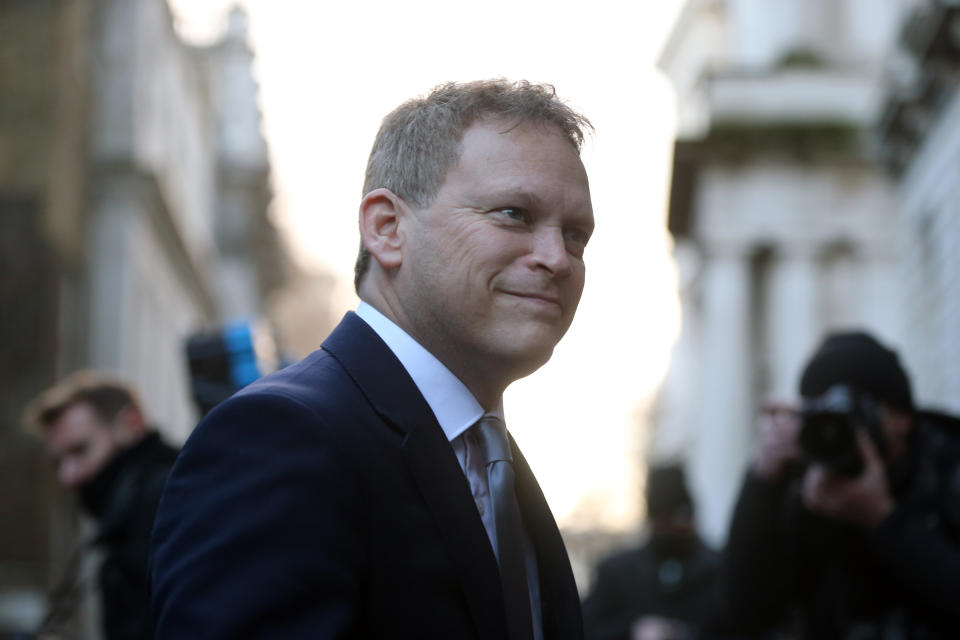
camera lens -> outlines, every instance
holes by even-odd
[[[803,426],[800,433],[800,444],[812,460],[836,471],[854,474],[861,468],[856,440],[856,431],[849,415],[832,413],[820,413],[805,416]]]

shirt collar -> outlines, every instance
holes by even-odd
[[[388,346],[411,377],[433,412],[448,441],[452,441],[478,421],[485,413],[482,407],[465,385],[441,362],[395,323],[366,302],[361,302],[356,311],[357,315],[367,323]],[[490,413],[502,415],[502,405]]]

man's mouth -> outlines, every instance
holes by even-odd
[[[561,308],[560,300],[557,296],[541,292],[529,292],[506,290],[502,292],[511,296],[545,304],[554,305]]]

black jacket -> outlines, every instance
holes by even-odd
[[[93,543],[106,553],[98,576],[102,596],[104,633],[107,640],[148,640],[153,637],[147,588],[147,565],[150,533],[162,490],[177,453],[152,432],[135,445],[117,454],[82,493],[83,502],[98,521],[98,531]]]
[[[905,457],[888,475],[896,504],[894,512],[872,531],[864,531],[819,517],[801,507],[798,480],[771,484],[748,474],[736,507],[724,559],[723,576],[724,607],[715,627],[737,637],[770,629],[790,619],[801,637],[816,640],[894,638],[907,640],[955,638],[960,628],[960,509],[960,431],[952,418],[921,412],[915,424]]]
[[[674,619],[688,624],[693,633],[704,623],[714,604],[720,560],[718,553],[695,540],[691,549],[681,554],[663,548],[654,541],[643,546],[618,553],[606,559],[598,566],[594,585],[583,604],[583,611],[587,640],[629,640],[631,626],[639,617],[654,616]]]
[[[211,639],[448,639],[503,640],[507,635],[507,619],[497,561],[466,478],[449,443],[428,404],[393,352],[361,318],[350,312],[319,350],[299,363],[260,379],[212,410],[190,436],[169,478],[157,516],[152,545],[151,583],[157,640]],[[533,475],[518,449],[513,449],[517,497],[526,531],[537,556],[545,640],[582,640],[582,618],[573,574],[558,528]]]

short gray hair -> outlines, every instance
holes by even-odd
[[[592,126],[586,118],[559,100],[552,85],[496,79],[463,83],[450,82],[436,87],[426,96],[406,101],[384,118],[369,156],[363,188],[364,196],[379,187],[388,189],[404,200],[419,207],[428,206],[441,187],[448,171],[458,160],[461,152],[460,144],[467,129],[480,119],[488,117],[505,120],[516,126],[529,121],[556,127],[579,153],[583,143],[585,131],[592,130]],[[363,277],[369,268],[370,255],[361,242],[355,269],[355,287],[358,292]]]

